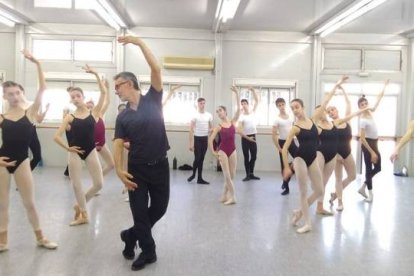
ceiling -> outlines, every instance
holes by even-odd
[[[224,30],[246,30],[292,32],[304,32],[321,20],[328,18],[354,0],[242,0],[233,20],[227,21]],[[203,29],[212,30],[218,0],[110,0],[127,22],[129,26]],[[342,28],[337,32],[356,33],[399,34],[414,29],[414,0],[389,0],[387,2]],[[86,10],[76,10],[41,8],[34,8],[33,0],[0,0],[0,3],[6,4],[29,18],[31,22],[42,23],[105,24],[94,12]]]

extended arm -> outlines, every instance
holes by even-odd
[[[409,142],[412,137],[414,133],[414,120],[410,122],[410,125],[408,129],[401,139],[395,146],[394,151],[390,158],[392,162],[393,162],[399,158],[399,153],[402,148]]]
[[[42,100],[44,92],[46,89],[46,82],[42,68],[40,62],[26,49],[25,48],[22,52],[25,58],[35,64],[37,68],[38,76],[38,83],[39,87],[33,103],[30,107],[29,109],[29,113],[31,118],[36,119],[37,115],[42,104]]]
[[[122,37],[118,37],[118,42],[123,43],[123,45],[129,44],[130,43],[135,45],[139,47],[143,53],[144,57],[148,64],[150,68],[151,72],[151,86],[155,88],[156,91],[161,92],[162,90],[162,86],[161,69],[155,57],[151,51],[146,45],[139,37],[129,36],[120,36]]]
[[[236,99],[236,111],[232,119],[232,122],[235,123],[237,122],[240,116],[240,111],[241,113],[240,106],[240,92],[236,86],[232,86],[230,90],[234,92]]]

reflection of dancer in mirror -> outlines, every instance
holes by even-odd
[[[212,122],[213,118],[211,113],[205,111],[205,98],[197,98],[197,112],[193,117],[190,124],[189,139],[189,149],[194,152],[193,172],[191,176],[186,180],[189,182],[195,178],[196,172],[198,173],[197,184],[209,184],[209,182],[205,181],[202,177],[203,164],[208,145],[208,136],[212,128]]]
[[[292,111],[296,118],[296,122],[290,131],[283,147],[282,152],[284,167],[283,175],[285,180],[292,176],[292,172],[288,160],[288,150],[296,135],[299,145],[293,164],[297,180],[299,186],[301,209],[293,211],[292,223],[295,227],[303,215],[304,219],[304,225],[296,230],[300,233],[310,232],[312,228],[309,213],[309,206],[323,194],[323,180],[317,157],[317,150],[319,142],[318,129],[312,120],[306,117],[303,102],[301,99],[293,99],[290,104]],[[307,190],[307,182],[308,176],[311,181],[312,193],[308,199]]]
[[[338,148],[335,169],[335,178],[336,182],[335,187],[335,192],[331,193],[329,202],[332,206],[335,200],[338,199],[337,211],[343,211],[343,191],[356,177],[356,167],[354,158],[351,151],[352,130],[350,125],[348,122],[353,118],[368,110],[366,109],[361,109],[357,112],[351,113],[351,103],[347,94],[341,85],[338,89],[342,91],[346,102],[346,113],[344,118],[339,118],[338,111],[335,106],[327,106],[327,113],[332,120],[335,126],[338,139]],[[345,169],[346,174],[346,178],[343,180],[343,169]]]
[[[282,156],[282,149],[285,143],[289,133],[293,125],[294,120],[286,111],[286,101],[282,98],[278,98],[275,102],[276,107],[279,109],[279,114],[276,119],[273,125],[272,132],[272,136],[273,142],[277,149],[279,153],[282,174],[283,174],[284,164]],[[281,187],[284,191],[280,194],[285,195],[289,194],[289,182],[291,177],[286,178],[288,179],[283,179],[282,187]],[[293,159],[295,157],[297,150],[296,143],[292,142],[288,149],[288,152]]]
[[[0,150],[0,252],[8,250],[8,221],[9,195],[11,175],[14,175],[14,179],[22,199],[30,223],[33,229],[39,246],[49,249],[53,249],[57,248],[57,244],[46,239],[41,230],[39,219],[34,200],[33,178],[28,157],[28,152],[34,129],[34,123],[37,119],[38,114],[42,104],[42,97],[46,87],[46,83],[40,62],[35,58],[25,49],[23,53],[26,59],[35,64],[37,68],[38,74],[39,89],[33,103],[28,109],[24,109],[22,86],[12,81],[7,81],[2,84],[3,92],[3,97],[7,102],[9,106],[7,113],[1,114],[0,121],[0,126],[2,130],[2,144]]]
[[[88,223],[86,204],[102,188],[103,180],[102,170],[98,155],[95,146],[94,133],[96,122],[97,122],[105,100],[106,88],[96,71],[87,65],[83,69],[87,72],[95,76],[99,86],[100,92],[99,100],[96,106],[90,111],[85,103],[85,99],[82,88],[76,87],[72,87],[69,91],[72,103],[76,106],[75,112],[66,116],[63,122],[54,137],[54,141],[69,152],[69,174],[73,187],[77,203],[74,207],[75,211],[75,215],[74,219],[69,226],[74,226]],[[85,161],[86,166],[92,179],[93,184],[86,193],[83,192],[81,180],[82,168],[82,160]],[[67,145],[61,136],[67,129],[70,124],[71,139]]]
[[[362,113],[360,117],[360,132],[361,146],[364,157],[365,169],[365,181],[358,191],[365,199],[366,202],[372,202],[373,198],[372,185],[372,180],[375,175],[381,171],[381,156],[378,150],[378,132],[377,127],[372,114],[377,108],[380,102],[384,95],[385,90],[389,83],[389,80],[387,80],[384,85],[383,89],[379,95],[377,96],[377,100],[373,108]],[[359,109],[363,109],[368,107],[368,102],[364,95],[358,101],[358,105]],[[368,188],[368,195],[367,195],[364,188]]]

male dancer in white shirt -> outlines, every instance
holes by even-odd
[[[212,128],[212,114],[206,111],[205,110],[205,99],[200,97],[197,101],[198,109],[196,114],[191,121],[189,135],[189,149],[194,152],[193,172],[191,176],[187,179],[189,183],[194,179],[196,175],[196,171],[198,171],[197,184],[209,184],[209,182],[205,181],[202,177],[203,164],[205,155],[208,147],[208,136]]]

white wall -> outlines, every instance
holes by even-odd
[[[163,70],[163,75],[178,76],[194,76],[202,78],[203,86],[202,96],[207,99],[207,110],[213,114],[217,105],[222,104],[228,106],[230,115],[233,110],[233,104],[232,95],[229,90],[234,78],[247,78],[293,80],[297,81],[298,85],[297,89],[298,97],[303,99],[310,115],[312,105],[321,95],[315,92],[320,86],[319,78],[324,79],[328,78],[335,79],[340,76],[324,76],[320,71],[320,60],[316,61],[317,66],[311,65],[315,56],[313,40],[301,33],[245,32],[229,32],[220,36],[221,39],[216,42],[214,34],[207,30],[142,28],[133,28],[131,32],[142,37],[160,61],[163,56],[215,56],[216,51],[219,47],[223,58],[217,62],[223,65],[215,76],[215,72],[205,71]],[[407,40],[397,36],[369,35],[354,35],[331,35],[321,43],[357,45],[400,45],[407,48]],[[121,70],[131,71],[139,75],[149,75],[149,69],[139,50],[132,46],[126,46],[124,53],[124,62],[118,61],[112,66],[97,69],[107,74],[109,78]],[[188,126],[167,126],[167,133],[171,147],[169,154],[170,160],[176,156],[180,166],[184,163],[192,164],[193,156],[188,150]],[[272,142],[269,129],[260,129],[258,137],[258,151],[257,170],[265,170],[270,171],[279,170],[279,158]],[[54,128],[42,128],[38,130],[43,148],[44,163],[48,166],[63,166],[66,162],[66,152],[58,147],[53,141]],[[26,32],[26,44],[30,44],[30,36],[37,33],[53,35],[76,35],[76,30],[73,26],[44,24],[30,28]],[[6,68],[9,77],[14,71],[14,39],[13,34],[5,33],[0,33],[0,37],[12,41],[13,43],[5,44],[7,53],[0,51],[0,59]],[[36,85],[35,67],[27,63],[22,73],[26,89],[34,93]],[[44,64],[44,71],[80,71],[79,64],[49,62]],[[115,38],[116,34],[108,28],[89,26],[83,34],[93,33],[97,36],[111,36]],[[112,93],[111,98],[113,104],[107,115],[107,127],[112,128],[116,112],[117,98]],[[243,170],[243,161],[239,136],[237,140],[238,158],[238,169]],[[206,155],[205,167],[209,168],[214,161],[210,153]],[[405,83],[403,91],[404,95],[408,95],[406,89],[408,85],[405,77],[400,80]],[[106,132],[109,145],[113,134],[113,129]],[[404,96],[405,102],[412,103],[412,96]],[[315,73],[319,81],[311,80]],[[408,57],[404,56],[403,60],[407,63]],[[406,76],[410,72],[402,72]],[[408,51],[411,56],[413,51]]]

